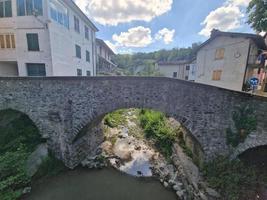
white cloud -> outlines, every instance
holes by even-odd
[[[137,20],[149,22],[154,18],[163,14],[167,12],[172,8],[173,0],[75,0],[76,4],[88,15],[94,18],[94,20],[103,25],[111,25],[115,26],[121,23],[126,23]]]
[[[174,41],[173,40],[175,32],[174,28],[173,30],[166,29],[168,28],[164,28],[160,30],[159,30],[157,34],[155,35],[155,39],[158,40],[163,40],[165,44],[169,44]]]
[[[112,37],[112,39],[116,42],[116,46],[127,47],[136,47],[134,48],[141,47],[145,47],[151,44],[153,41],[151,34],[151,30],[142,26],[138,26],[130,29],[126,32],[121,32],[119,35],[115,34]]]
[[[227,0],[224,4],[224,5],[209,13],[209,14],[202,23],[203,26],[204,24],[204,28],[199,32],[200,35],[209,36],[212,29],[218,29],[224,31],[228,31],[233,30],[239,28],[242,24],[242,20],[245,16],[242,10],[244,8],[249,4],[250,0]]]
[[[229,0],[225,3],[228,5],[231,5],[229,4],[236,6],[246,6],[244,7],[248,6],[251,0]]]

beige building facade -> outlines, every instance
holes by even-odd
[[[197,54],[197,65],[196,82],[215,86],[229,89],[238,91],[242,91],[244,87],[249,81],[252,77],[256,77],[260,79],[261,85],[266,75],[263,70],[260,66],[257,60],[259,55],[262,50],[266,50],[266,45],[262,36],[252,34],[238,33],[223,32],[216,30],[214,30],[209,40],[203,43],[200,47]]]
[[[193,65],[192,61],[188,60],[182,60],[182,61],[164,62],[160,62],[156,63],[156,68],[159,72],[162,75],[166,77],[178,79],[185,80],[193,79],[191,70],[193,69]]]

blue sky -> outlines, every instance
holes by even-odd
[[[187,47],[196,42],[202,42],[208,39],[211,28],[217,28],[224,31],[253,32],[245,22],[246,18],[245,10],[250,0],[108,0],[75,0],[80,7],[96,25],[100,29],[96,36],[107,42],[116,52],[121,53],[146,52],[155,51],[161,49],[170,49],[176,47]]]

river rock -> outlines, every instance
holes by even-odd
[[[164,186],[165,187],[167,188],[169,185],[165,180],[163,184]]]
[[[206,193],[211,197],[216,198],[221,198],[221,196],[218,192],[211,188],[207,187],[206,189]]]
[[[31,187],[27,187],[23,189],[22,194],[26,194],[30,193],[32,188]]]
[[[42,163],[48,156],[48,149],[46,144],[40,144],[37,148],[29,157],[27,161],[26,168],[27,175],[31,177],[38,171],[38,169]]]
[[[181,186],[183,185],[179,185],[175,184],[173,187],[174,190],[177,191],[181,191],[182,190]]]
[[[201,199],[202,200],[208,200],[207,196],[203,193],[201,192],[199,192],[199,196]]]
[[[184,192],[182,191],[177,191],[176,194],[180,199],[183,199],[184,195]]]

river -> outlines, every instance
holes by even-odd
[[[27,196],[22,199],[27,200],[138,200],[147,200],[151,199],[156,200],[175,200],[177,198],[174,192],[168,190],[161,185],[159,181],[149,178],[137,178],[123,174],[115,169],[91,170],[83,169],[79,168],[72,171],[68,171],[47,179],[34,183],[33,182],[32,192]]]

